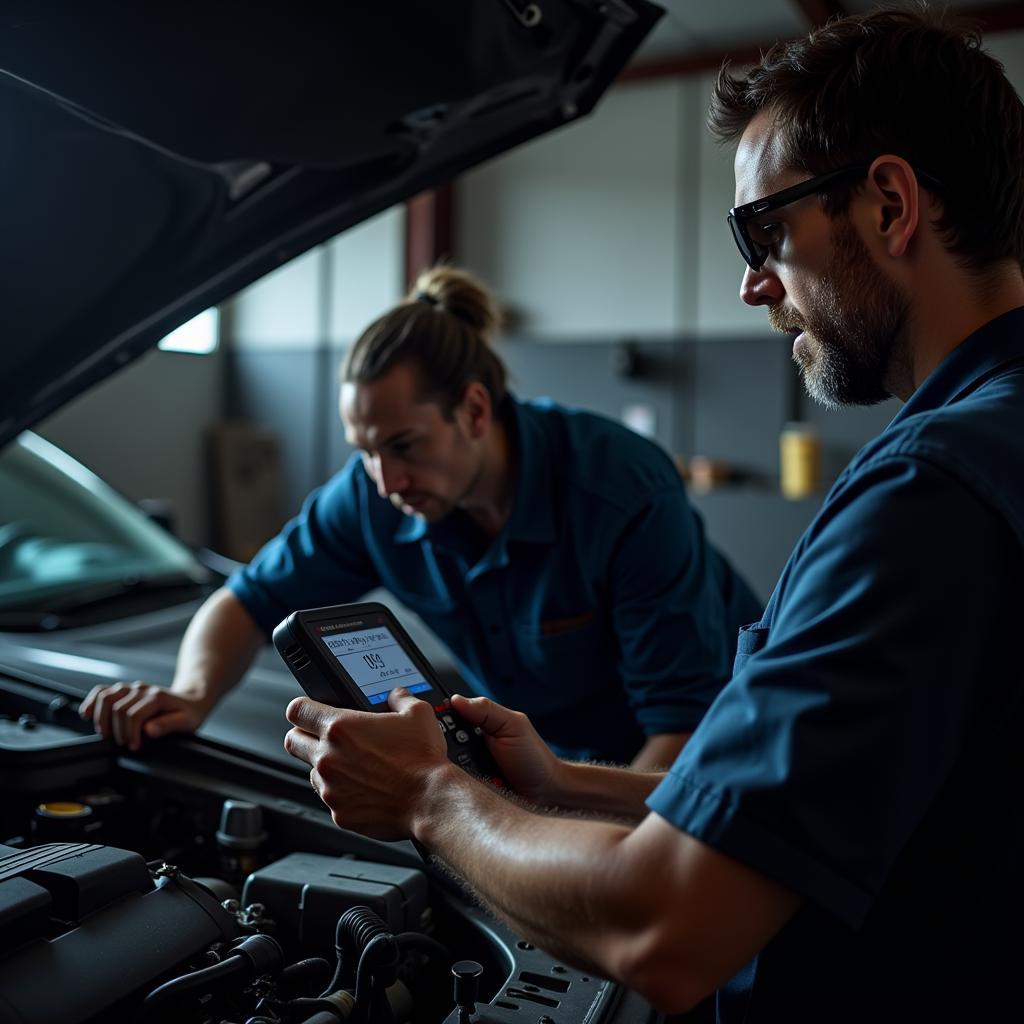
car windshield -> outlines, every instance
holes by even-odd
[[[188,549],[145,517],[138,509],[76,461],[37,435],[25,433],[0,453],[0,607],[3,611],[58,610],[101,598],[122,589],[201,582],[207,575]]]

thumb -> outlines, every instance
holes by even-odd
[[[423,701],[412,694],[404,687],[396,687],[390,691],[387,702],[389,709],[394,712],[400,712],[424,703]]]
[[[487,735],[496,736],[511,725],[513,712],[486,697],[469,698],[455,693],[452,697],[452,706],[469,724],[480,727]]]
[[[168,733],[180,731],[189,731],[192,727],[190,718],[185,712],[176,711],[163,714],[146,722],[143,727],[146,737],[156,738]]]

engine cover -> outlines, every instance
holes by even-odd
[[[90,844],[53,844],[21,850],[0,846],[0,1024],[82,1024],[196,956],[213,942],[230,940],[238,935],[237,923],[208,891],[172,869],[154,878],[139,853]]]

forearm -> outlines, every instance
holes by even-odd
[[[647,814],[646,799],[663,777],[663,773],[640,771],[630,768],[621,768],[581,762],[563,762],[554,776],[550,794],[550,806],[566,810],[626,819],[639,820]]]
[[[658,771],[663,772],[671,766],[687,741],[691,733],[667,733],[649,736],[644,745],[631,762],[631,767],[636,771],[649,772]]]
[[[184,635],[178,656],[171,692],[198,698],[210,709],[242,678],[266,638],[233,593],[223,588],[213,594],[195,615]]]
[[[633,830],[623,825],[538,814],[511,802],[458,770],[447,766],[435,772],[418,804],[413,829],[415,836],[473,888],[480,897],[525,938],[564,960],[606,976],[614,975],[614,939],[623,926],[622,899],[616,896],[621,884],[632,885],[637,881],[614,869],[621,844]]]

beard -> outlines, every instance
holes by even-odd
[[[793,355],[809,396],[827,408],[877,404],[893,394],[892,382],[905,373],[908,362],[904,332],[909,306],[903,291],[879,269],[848,218],[837,218],[832,233],[833,248],[814,296],[808,301],[805,315],[777,304],[768,310],[769,324],[779,331],[804,331],[804,337],[794,348]]]

